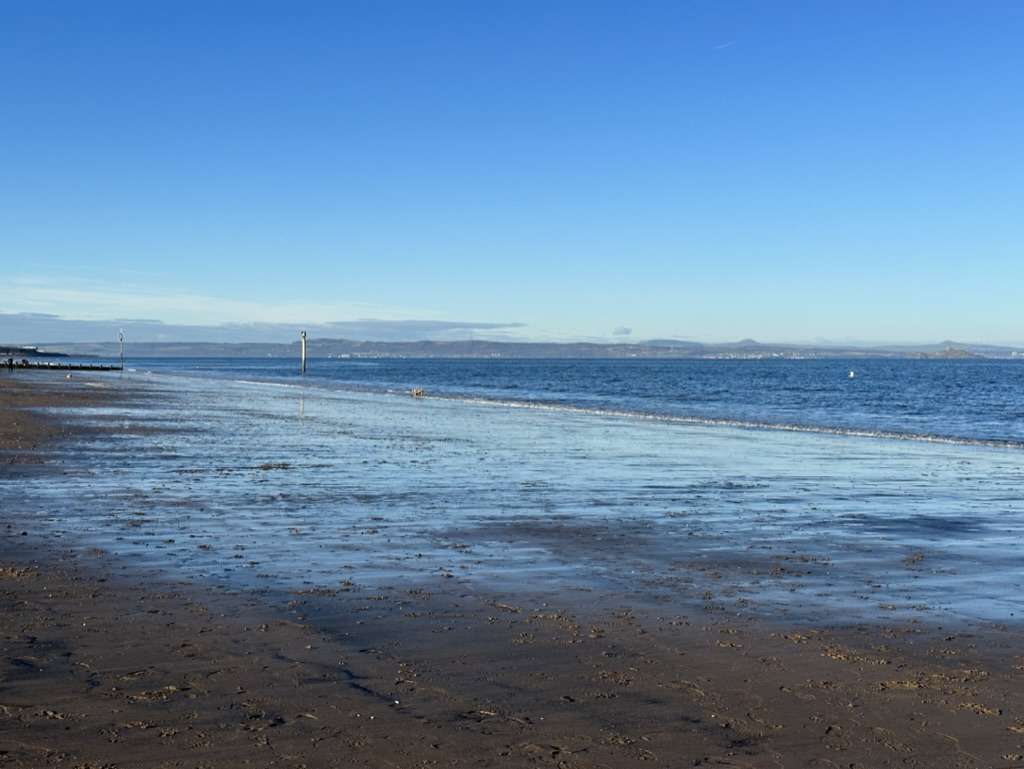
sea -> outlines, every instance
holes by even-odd
[[[302,382],[367,392],[404,393],[419,387],[432,397],[489,402],[514,407],[565,410],[696,424],[833,433],[882,438],[938,441],[1024,447],[1024,360],[956,359],[755,359],[719,360],[697,359],[654,360],[386,359],[382,360],[332,359],[311,361],[302,377],[295,361],[276,359],[199,359],[152,359],[138,365],[139,370],[180,372],[193,375],[280,382]]]
[[[130,386],[150,396],[121,406],[77,410],[72,417],[88,429],[60,451],[61,475],[0,479],[7,518],[84,553],[101,551],[180,578],[231,587],[300,590],[348,586],[405,588],[451,578],[474,590],[561,591],[569,602],[600,597],[689,611],[757,614],[788,621],[953,621],[1020,622],[1024,611],[1024,360],[928,359],[703,360],[311,359],[303,376],[292,359],[130,359],[123,375],[91,375],[76,386]]]

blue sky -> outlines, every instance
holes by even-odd
[[[460,322],[448,335],[482,323],[478,336],[536,339],[625,339],[934,341],[939,339],[1023,343],[1024,202],[1024,4],[1013,2],[677,2],[6,3],[0,9],[0,260],[6,285],[0,313],[48,313],[71,319],[147,318],[173,325],[328,323],[372,320]]]

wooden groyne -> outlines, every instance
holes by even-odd
[[[36,361],[7,359],[0,361],[0,369],[15,370],[48,370],[71,371],[123,371],[122,365],[103,364],[73,363],[42,361]]]

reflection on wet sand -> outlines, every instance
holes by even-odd
[[[927,615],[1008,620],[1018,617],[1023,576],[1016,564],[1024,526],[1021,510],[1024,472],[1018,450],[652,423],[624,418],[505,409],[498,406],[275,385],[163,377],[147,380],[154,397],[145,405],[125,404],[83,410],[74,417],[82,428],[108,423],[149,427],[140,434],[83,433],[73,473],[8,487],[24,517],[83,547],[99,547],[189,578],[250,587],[334,586],[342,579],[368,584],[415,583],[441,574],[476,585],[580,586],[657,603],[702,604],[709,593],[724,610],[812,618],[833,613],[860,618]]]

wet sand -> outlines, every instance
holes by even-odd
[[[37,464],[42,461],[39,450],[44,444],[68,435],[68,428],[57,419],[46,419],[33,412],[33,408],[56,408],[98,404],[104,396],[99,391],[60,387],[44,380],[32,382],[16,379],[12,376],[2,376],[0,380],[0,450],[4,451],[3,462],[10,467],[28,464]]]
[[[443,574],[414,588],[349,585],[303,590],[233,590],[141,573],[129,560],[98,550],[69,549],[68,542],[20,527],[20,517],[3,514],[0,524],[0,767],[404,767],[431,766],[672,767],[1024,767],[1024,638],[1019,627],[925,621],[848,626],[841,617],[820,616],[814,624],[734,616],[708,595],[703,603],[644,602],[635,595],[583,589],[487,589]],[[0,473],[59,471],[55,463],[75,461],[60,445],[72,437],[59,417],[26,413],[24,407],[100,405],[140,394],[56,379],[0,379]],[[553,534],[567,540],[583,536],[566,525]]]

